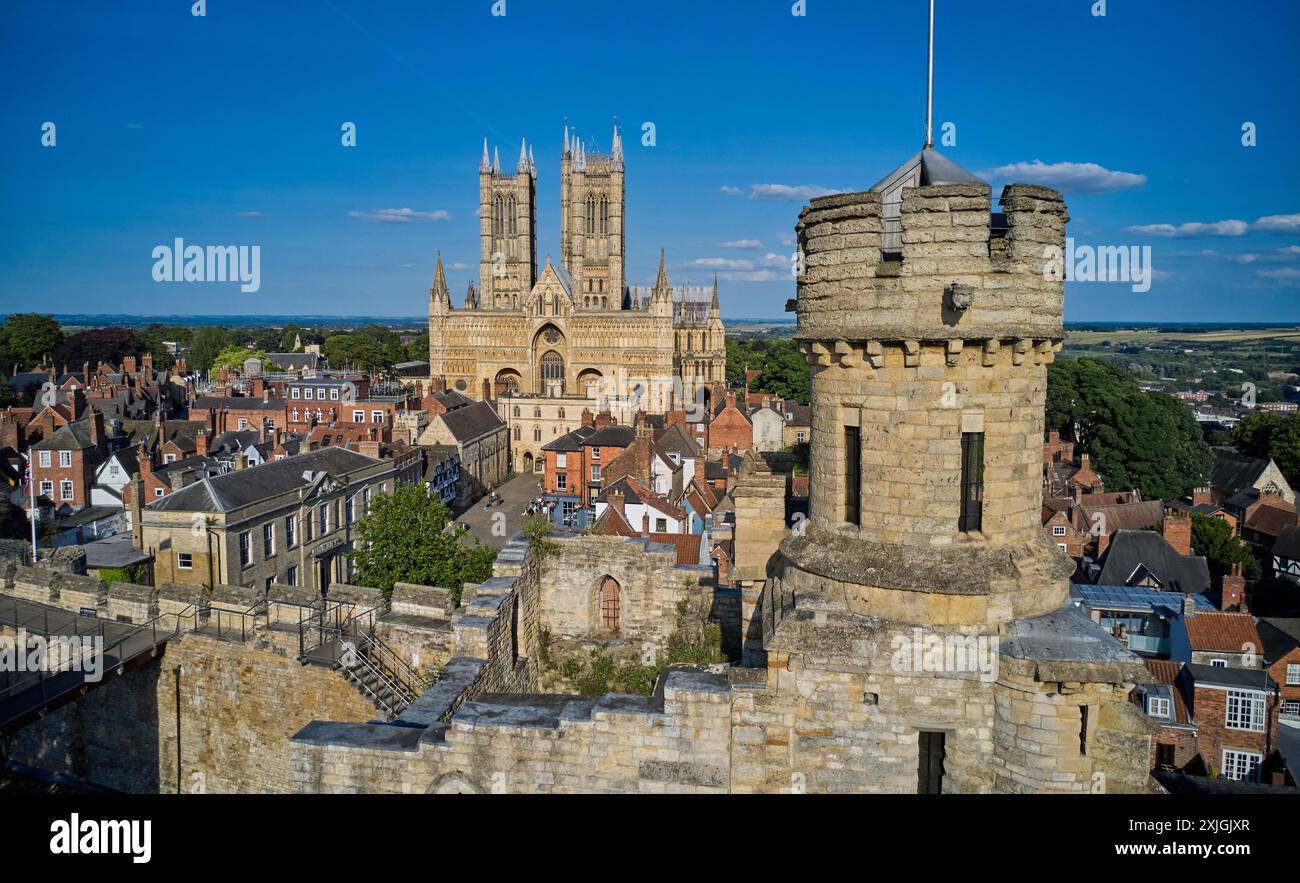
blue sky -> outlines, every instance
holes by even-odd
[[[532,142],[539,171],[539,253],[558,255],[559,158],[565,117],[597,148],[608,151],[613,117],[625,127],[630,283],[651,283],[661,245],[674,282],[706,282],[720,269],[723,317],[779,317],[795,288],[787,270],[794,222],[810,191],[866,189],[920,147],[924,120],[925,0],[806,0],[806,16],[791,15],[792,0],[597,3],[507,0],[505,17],[491,15],[492,0],[399,2],[207,0],[206,17],[193,17],[189,0],[115,2],[6,0],[0,20],[0,309],[60,312],[417,315],[424,311],[435,253],[441,248],[456,303],[478,270],[477,169],[483,136],[500,145],[503,165],[513,169],[521,136]],[[1092,15],[1093,0],[938,0],[935,124],[956,123],[957,144],[941,151],[986,179],[1037,179],[1064,188],[1079,244],[1152,246],[1156,277],[1149,293],[1124,284],[1074,283],[1067,288],[1067,320],[1300,321],[1300,125],[1294,83],[1300,4],[1245,0],[1108,0],[1104,18]],[[151,250],[178,236],[192,244],[260,244],[262,291],[244,294],[234,285],[156,283]],[[339,143],[344,121],[357,124],[356,148]],[[389,209],[411,209],[405,222],[369,219]],[[1258,146],[1242,147],[1242,124],[1255,123]],[[40,144],[45,121],[56,123],[56,147]],[[656,125],[655,147],[640,144],[644,122]]]

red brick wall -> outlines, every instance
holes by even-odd
[[[1167,726],[1160,726],[1152,738],[1150,763],[1152,769],[1157,769],[1158,745],[1163,744],[1169,744],[1174,746],[1174,756],[1173,765],[1176,770],[1181,770],[1198,754],[1198,744],[1195,731]],[[1215,763],[1216,768],[1220,765]]]
[[[33,468],[34,480],[40,493],[40,481],[51,481],[52,487],[48,494],[57,509],[67,504],[78,510],[89,504],[90,488],[93,482],[93,459],[90,455],[93,449],[71,451],[71,467],[60,467],[60,451],[54,450],[45,452],[33,451],[35,462]],[[61,485],[62,480],[71,480],[73,484],[73,497],[70,501],[62,498]],[[49,453],[51,466],[42,468],[40,464],[41,453]]]
[[[1197,723],[1199,751],[1206,765],[1221,773],[1223,764],[1222,752],[1225,748],[1255,752],[1266,758],[1276,747],[1276,738],[1278,707],[1277,702],[1270,698],[1266,716],[1266,726],[1264,732],[1229,729],[1225,726],[1227,691],[1218,688],[1196,687],[1195,692],[1193,715]]]
[[[708,428],[708,447],[711,451],[726,448],[742,451],[751,449],[753,445],[752,426],[748,419],[739,410],[732,406],[728,406],[711,421]]]
[[[1283,700],[1300,701],[1300,685],[1287,686],[1286,681],[1287,664],[1300,664],[1300,647],[1292,649],[1288,654],[1280,659],[1268,668],[1268,673],[1276,683],[1280,685],[1280,695]]]

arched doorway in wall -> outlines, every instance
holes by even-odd
[[[520,391],[522,378],[518,371],[511,369],[503,369],[495,376],[494,389],[496,396],[509,395],[517,395]]]
[[[599,370],[592,368],[588,368],[579,373],[577,379],[578,393],[588,397],[597,397],[600,392],[600,384],[603,378],[602,374]]]
[[[563,356],[554,350],[547,350],[538,361],[538,368],[537,389],[544,395],[563,395],[565,383],[565,368]]]
[[[598,629],[602,632],[612,634],[618,633],[621,625],[621,587],[616,579],[610,576],[606,576],[602,579],[598,592]]]
[[[523,472],[530,473],[534,470],[534,456],[529,452],[525,452],[523,459]]]

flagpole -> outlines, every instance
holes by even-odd
[[[930,0],[929,7],[929,37],[928,60],[927,91],[927,105],[925,145],[926,150],[932,148],[933,142],[932,138],[933,80],[934,52],[934,27],[935,13],[934,0]]]
[[[34,473],[34,462],[32,458],[32,451],[30,446],[27,457],[27,470],[30,492],[31,510],[30,514],[31,528],[32,557],[33,565],[38,564],[37,525],[38,510],[36,503],[36,481]]]

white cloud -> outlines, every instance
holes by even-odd
[[[787,272],[764,270],[719,272],[719,277],[721,281],[744,282],[789,282],[793,285],[793,277]]]
[[[420,212],[407,208],[386,208],[369,212],[349,211],[348,217],[361,220],[388,223],[409,223],[413,221],[437,221],[450,219],[450,214],[443,210],[428,212]]]
[[[780,244],[788,246],[793,246],[795,243],[795,236],[791,233],[783,232],[776,235]]]
[[[740,250],[759,249],[763,247],[761,241],[754,239],[743,239],[719,243],[718,247],[724,249],[736,249]]]
[[[242,211],[238,213],[240,217],[251,218],[263,218],[264,214],[259,211]]]
[[[720,192],[727,195],[739,195],[743,193],[742,189],[737,187],[725,185],[719,188]]]
[[[1167,238],[1208,237],[1233,237],[1245,235],[1251,225],[1241,220],[1223,220],[1214,222],[1188,222],[1176,226],[1168,223],[1131,226],[1124,228],[1125,232]]]
[[[981,177],[1016,183],[1027,183],[1048,186],[1065,192],[1078,194],[1111,192],[1143,186],[1147,180],[1145,175],[1107,169],[1095,163],[1060,162],[1048,164],[1036,159],[1032,162],[1019,162],[980,172]]]
[[[754,261],[747,259],[732,259],[715,257],[713,258],[700,258],[688,262],[685,266],[696,268],[742,270],[754,269]]]
[[[1290,267],[1257,271],[1257,275],[1264,278],[1279,280],[1300,280],[1300,269]]]
[[[448,268],[454,270],[463,270],[467,269],[467,265],[462,262],[456,262],[448,265]]]
[[[792,185],[773,183],[751,185],[750,199],[759,200],[805,200],[837,193],[841,191],[817,185]]]
[[[1231,253],[1219,252],[1207,249],[1200,252],[1200,256],[1220,261],[1241,264],[1251,264],[1259,262],[1288,262],[1300,260],[1300,246],[1289,246],[1284,248],[1272,250],[1267,252],[1249,252]]]
[[[1254,225],[1255,229],[1291,232],[1300,231],[1300,214],[1292,214],[1288,215],[1272,215],[1259,218]]]

